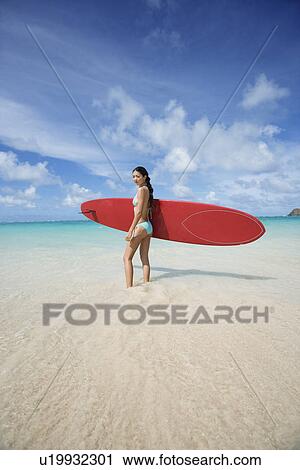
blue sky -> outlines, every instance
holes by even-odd
[[[300,4],[296,1],[194,1],[190,0],[58,1],[49,2],[2,0],[0,20],[0,59],[1,63],[0,120],[0,221],[79,219],[80,202],[98,197],[133,197],[136,189],[131,180],[131,170],[139,164],[148,169],[156,198],[197,201],[232,207],[260,216],[285,215],[300,204],[300,95],[299,84],[300,62]],[[219,113],[276,25],[277,28],[218,122],[212,126]],[[76,102],[76,108],[31,35],[28,29],[32,32]],[[184,170],[202,140],[209,131],[209,135],[183,175]],[[116,173],[92,135],[91,129],[115,167]],[[79,116],[78,107],[85,118]]]

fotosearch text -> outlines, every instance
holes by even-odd
[[[51,321],[63,315],[68,323],[75,326],[85,326],[93,323],[100,318],[104,325],[110,325],[112,320],[116,320],[125,325],[137,325],[143,323],[151,325],[161,325],[168,324],[181,325],[190,324],[194,325],[209,324],[217,324],[224,322],[231,324],[236,323],[242,323],[246,324],[262,322],[269,323],[270,312],[274,312],[274,308],[267,306],[259,307],[255,305],[241,305],[234,308],[228,305],[217,305],[209,309],[202,305],[192,309],[188,305],[174,304],[153,304],[146,307],[138,304],[100,304],[78,303],[71,304],[53,303],[43,303],[43,326],[49,326]]]

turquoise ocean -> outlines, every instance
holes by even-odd
[[[101,247],[116,247],[125,244],[124,238],[125,232],[117,230],[89,221],[56,221],[34,222],[20,222],[0,223],[0,243],[2,255],[16,249],[25,251],[34,248],[72,249],[73,250],[79,249],[83,247],[95,247],[101,245]],[[282,216],[274,217],[257,217],[264,225],[266,229],[266,233],[259,241],[260,243],[274,240],[282,239],[283,245],[292,244],[295,251],[299,250],[300,244],[300,217]]]

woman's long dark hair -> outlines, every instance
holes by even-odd
[[[153,188],[150,182],[150,178],[147,171],[144,167],[140,166],[138,166],[132,170],[132,174],[135,170],[136,171],[142,174],[142,176],[147,176],[145,181],[149,190],[149,204],[150,208],[152,206],[153,196]]]

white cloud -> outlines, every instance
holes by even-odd
[[[25,104],[18,103],[0,96],[0,141],[6,145],[19,150],[35,152],[41,155],[58,158],[83,164],[91,162],[107,161],[101,150],[94,142],[90,134],[87,130],[83,122],[75,127],[69,126],[65,123],[58,122],[52,123],[46,119],[45,114],[41,114],[33,108]]]
[[[111,179],[106,179],[105,182],[109,188],[115,191],[119,191],[120,192],[124,190],[125,189],[124,185],[122,185]]]
[[[275,173],[271,174],[249,175],[244,175],[237,178],[236,183],[236,189],[251,189],[255,188],[255,190],[266,191],[283,194],[300,192],[300,181],[296,176],[291,173]]]
[[[164,109],[165,113],[169,113],[172,109],[176,108],[177,104],[177,100],[175,99],[171,99],[165,107]]]
[[[62,203],[65,206],[73,207],[78,206],[82,203],[88,200],[100,198],[102,193],[98,192],[96,193],[89,189],[79,185],[80,184],[74,183],[73,184],[69,184],[67,187],[67,193]]]
[[[244,93],[243,99],[241,103],[241,106],[246,109],[250,109],[255,107],[263,103],[274,102],[290,94],[288,88],[279,87],[273,80],[268,80],[265,74],[261,74],[257,79],[254,86],[248,85]]]
[[[92,101],[92,107],[94,107],[100,109],[101,111],[105,109],[104,103],[98,98],[93,98]]]
[[[0,204],[7,206],[22,206],[26,208],[32,208],[36,207],[35,200],[37,196],[36,192],[36,188],[31,185],[24,190],[15,190],[6,187],[5,190],[6,195],[0,194]]]
[[[170,150],[174,147],[179,146],[184,147],[188,149],[193,143],[193,129],[190,129],[188,123],[185,122],[186,118],[186,113],[184,109],[181,105],[177,105],[175,101],[171,100],[165,108],[165,117],[156,119],[146,114],[143,115],[139,127],[139,134],[141,138],[149,142],[149,143],[153,148],[158,147],[162,150]],[[198,130],[203,133],[206,126],[206,122],[201,129]],[[197,141],[199,143],[198,138]]]
[[[20,162],[17,157],[16,154],[10,151],[8,152],[0,152],[0,176],[3,180],[8,181],[30,181],[38,185],[43,185],[60,184],[60,178],[55,175],[50,173],[47,167],[48,163],[47,161],[37,163],[32,165],[28,162]]]
[[[196,158],[204,169],[213,168],[229,171],[250,171],[255,173],[263,171],[271,171],[275,169],[278,164],[274,151],[275,146],[269,140],[265,142],[261,126],[244,122],[237,122],[227,128],[220,125],[216,125],[205,143]]]
[[[215,191],[209,191],[207,195],[205,196],[205,200],[209,203],[214,203],[218,201],[218,197],[217,199]]]
[[[153,30],[145,37],[143,41],[146,46],[158,46],[165,45],[170,46],[175,49],[182,49],[184,46],[179,32],[174,30],[168,32],[166,29],[157,27]]]
[[[134,131],[136,122],[141,118],[144,113],[144,110],[142,106],[125,92],[122,87],[118,86],[110,89],[107,99],[107,103],[106,105],[108,109],[113,111],[117,119],[113,126],[102,126],[100,133],[100,139],[108,144],[120,145],[125,148],[129,148],[134,149],[141,153],[146,153],[152,150],[151,148],[135,135]],[[132,132],[127,132],[129,128]]]
[[[264,214],[277,214],[285,208],[284,214],[293,208],[299,206],[300,194],[300,181],[291,169],[284,172],[264,173],[256,175],[248,174],[240,176],[235,179],[230,178],[222,179],[222,183],[215,184],[214,189],[223,195],[221,205],[238,208],[252,212]]]
[[[203,172],[211,172],[221,174],[231,172],[242,175],[247,173],[256,175],[262,172],[272,174],[280,171],[287,165],[296,164],[299,159],[299,145],[278,140],[278,136],[282,131],[281,127],[271,124],[258,125],[246,121],[234,122],[230,127],[220,124],[216,125],[196,155],[195,151],[208,132],[210,124],[207,118],[203,117],[191,124],[187,119],[186,111],[176,100],[171,99],[164,108],[164,115],[159,118],[155,118],[145,113],[138,113],[133,126],[128,126],[121,135],[118,131],[118,122],[109,128],[110,137],[121,147],[128,146],[136,150],[137,146],[144,151],[152,166],[151,177],[155,184],[167,185],[177,197],[191,196],[193,191],[188,189],[188,184],[192,185]],[[218,200],[224,193],[224,189],[211,187],[212,192],[206,200],[213,201],[213,192],[220,195]],[[182,185],[174,186],[191,158],[194,157],[184,175],[185,181],[181,180]],[[185,180],[188,174],[191,180]],[[236,193],[230,197],[239,197]],[[263,198],[265,193],[261,193]]]
[[[190,196],[192,197],[193,195],[193,191],[187,186],[179,182],[178,182],[174,184],[173,184],[170,189],[171,189],[173,193],[176,197],[183,198]]]
[[[240,170],[257,172],[262,171],[271,171],[276,165],[276,160],[272,146],[272,137],[282,131],[278,126],[270,125],[260,126],[246,122],[237,122],[227,128],[220,124],[216,125],[200,150],[195,157],[195,151],[206,135],[209,129],[209,122],[206,116],[192,124],[188,122],[186,112],[183,107],[174,100],[170,100],[164,110],[164,116],[160,118],[153,118],[148,114],[140,112],[135,115],[135,121],[125,129],[121,122],[124,110],[119,113],[120,121],[111,126],[106,127],[102,137],[105,142],[113,141],[113,143],[125,148],[129,147],[144,153],[150,157],[162,155],[154,160],[154,171],[167,163],[171,172],[178,172],[186,165],[188,160],[193,156],[193,160],[188,169],[195,172],[197,168],[215,168],[229,170]]]
[[[171,12],[171,10],[175,10],[177,7],[177,2],[174,0],[145,0],[146,4],[148,5],[150,9],[154,10],[157,9],[161,9],[163,6],[164,4]]]
[[[101,176],[109,177],[113,177],[117,180],[119,181],[117,176],[111,167],[107,162],[94,163],[86,162],[84,166],[94,175]],[[124,178],[124,176],[120,170],[120,168],[116,161],[112,158],[115,167],[117,167],[118,174],[123,178]]]
[[[216,125],[189,166],[185,176],[189,176],[189,180],[181,181],[182,185],[175,186],[179,176],[209,130],[211,124],[205,115],[198,120],[191,123],[183,106],[173,98],[164,106],[162,115],[156,118],[145,112],[143,106],[124,91],[121,86],[110,89],[106,102],[103,98],[100,103],[104,109],[109,110],[111,115],[117,117],[112,123],[102,128],[101,141],[106,149],[115,145],[115,151],[110,154],[115,165],[124,180],[128,177],[128,164],[139,159],[146,168],[151,167],[151,178],[155,185],[159,184],[168,186],[179,197],[192,196],[192,191],[188,186],[193,186],[198,177],[203,181],[202,174],[208,174],[216,182],[215,176],[224,174],[227,178],[229,171],[240,176],[248,174],[254,176],[262,173],[272,175],[289,174],[289,169],[293,167],[293,173],[299,176],[300,166],[300,143],[278,139],[283,129],[273,124],[258,125],[245,121],[235,122],[228,127],[221,123]],[[12,137],[13,143],[17,143],[21,135],[26,145],[26,150],[37,151],[36,132],[41,132],[35,125],[39,117],[28,108],[11,102],[7,108],[9,125],[3,117],[4,131]],[[110,166],[104,157],[100,160],[98,148],[95,154],[91,155],[83,145],[80,150],[80,156],[72,151],[71,147],[67,148],[67,159],[84,164],[94,175],[105,175],[109,180],[117,182]],[[233,201],[242,200],[242,195],[252,201],[263,202],[266,193],[260,188],[256,195],[252,192],[246,193],[241,186],[233,195],[221,186],[211,186],[209,190],[218,194],[219,199],[223,202],[223,195]],[[30,165],[25,161],[25,168],[16,160],[13,167],[19,179],[23,174],[36,174],[35,185],[49,172],[46,166]],[[69,190],[64,201],[66,205],[78,205],[80,194],[76,190]],[[50,132],[44,143],[44,149],[48,154],[52,144],[59,134],[55,131],[52,136]],[[273,188],[276,183],[274,178],[268,180],[268,195],[273,194]],[[83,191],[86,199],[94,198]],[[107,183],[115,191],[114,183]],[[289,192],[289,198],[295,197]],[[62,153],[59,158],[64,158]]]
[[[283,130],[278,127],[279,126],[271,125],[267,125],[262,128],[261,129],[261,135],[264,135],[268,137],[272,137],[278,134]]]
[[[182,172],[186,169],[186,172],[194,172],[197,168],[194,160],[190,162],[191,158],[186,149],[182,147],[174,147],[164,158],[159,161],[159,166],[155,167],[153,171],[153,176],[160,172],[169,173],[167,172],[178,174]],[[189,163],[188,169],[186,168]]]
[[[111,88],[108,95],[108,104],[111,108],[115,102],[118,104],[118,107],[114,109],[118,118],[118,126],[120,130],[124,130],[133,126],[138,117],[142,115],[144,111],[142,106],[125,92],[121,86],[116,86],[118,87]]]
[[[147,5],[151,8],[154,9],[160,9],[162,5],[162,0],[146,0]]]
[[[182,105],[173,99],[166,104],[163,117],[155,118],[146,113],[141,105],[127,94],[120,86],[110,89],[106,105],[117,118],[114,124],[102,128],[100,141],[105,143],[104,148],[108,148],[114,145],[131,153],[135,151],[139,154],[146,155],[150,163],[157,167],[164,163],[164,159],[171,159],[175,153],[178,157],[175,168],[181,164],[186,155],[192,156],[209,129],[210,122],[205,116],[191,124],[188,120],[186,112]],[[215,127],[189,167],[194,170],[204,168],[230,169],[256,172],[263,171],[271,171],[278,160],[272,138],[281,132],[280,127],[269,124],[259,126],[245,122],[237,122],[226,128],[220,124]],[[91,153],[85,145],[76,141],[68,147],[65,129],[63,138],[57,130],[46,132],[47,125],[40,116],[26,106],[0,99],[0,109],[3,104],[2,132],[3,141],[9,145],[82,163],[95,174],[111,177],[114,173],[104,156],[100,156],[101,150],[97,148]],[[6,178],[15,173],[20,178],[25,178],[25,174],[34,177],[35,184],[46,179],[55,177],[50,175],[45,162],[36,165],[22,164],[12,161],[12,155],[4,165],[11,165],[11,171],[6,170]],[[181,148],[181,157],[177,150]],[[116,157],[112,155],[114,163]],[[121,164],[116,164],[118,169]]]

